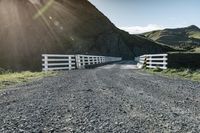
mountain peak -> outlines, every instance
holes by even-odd
[[[199,27],[196,26],[196,25],[192,25],[187,27],[189,29],[198,29],[199,31]]]

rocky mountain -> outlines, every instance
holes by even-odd
[[[142,34],[144,36],[157,42],[163,43],[171,46],[185,48],[189,48],[193,47],[200,46],[200,30],[197,26],[193,25],[191,25],[191,26],[183,28],[171,29],[167,29],[155,31],[150,32]]]
[[[93,54],[98,55],[121,56],[124,58],[129,58],[146,53],[159,53],[168,51],[173,49],[160,45],[154,42],[138,36],[132,35],[118,29],[100,12],[89,2],[86,0],[0,0],[0,68],[18,70],[41,70],[41,54]]]

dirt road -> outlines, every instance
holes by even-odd
[[[3,133],[16,132],[27,133],[31,132],[38,133],[56,132],[61,133],[75,132],[76,133],[114,133],[130,133],[139,132],[143,133],[162,132],[200,132],[200,83],[178,79],[171,79],[155,75],[151,75],[135,69],[131,62],[125,61],[120,63],[108,65],[93,69],[68,71],[62,72],[57,77],[51,77],[29,83],[8,88],[8,89],[0,91],[0,132]]]

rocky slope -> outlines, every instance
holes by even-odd
[[[184,48],[200,46],[200,30],[197,26],[193,25],[191,25],[191,26],[183,28],[171,29],[167,29],[155,31],[150,32],[142,34],[146,37],[155,41],[166,44],[172,46]]]
[[[47,53],[68,54],[96,54],[116,56],[120,56],[127,58],[146,53],[158,53],[171,50],[170,48],[162,46],[141,37],[129,35],[129,34],[118,29],[101,13],[90,3],[86,0],[0,0],[0,54],[1,52],[0,61],[0,67],[5,69],[22,70],[41,70],[41,54]]]

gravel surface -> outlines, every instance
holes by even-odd
[[[116,133],[145,133],[178,132],[182,133],[186,132],[195,133],[200,133],[200,83],[186,80],[176,79],[171,79],[155,75],[151,75],[138,70],[132,69],[131,64],[133,62],[120,62],[122,63],[112,64],[93,69],[68,71],[62,72],[59,76],[47,78],[22,85],[11,87],[5,90],[0,90],[0,133],[52,133],[56,132],[61,133]]]

